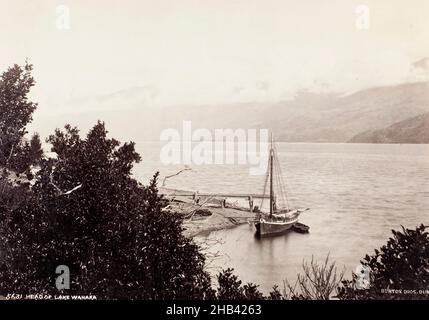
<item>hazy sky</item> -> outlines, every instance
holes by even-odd
[[[45,112],[76,98],[110,93],[132,87],[150,87],[150,98],[153,104],[221,103],[235,101],[267,100],[272,101],[291,96],[296,90],[305,89],[317,91],[351,91],[370,86],[427,79],[426,61],[412,70],[411,64],[429,55],[429,0],[370,0],[364,1],[342,0],[176,0],[172,1],[158,0],[48,1],[0,0],[0,70],[14,63],[22,64],[27,56],[34,65],[37,84],[33,94]],[[361,4],[368,5],[371,25],[367,31],[356,28],[356,7]],[[67,5],[70,10],[70,30],[59,30],[56,25],[59,15],[56,11],[58,5]]]

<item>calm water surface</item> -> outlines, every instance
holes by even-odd
[[[346,268],[347,278],[363,257],[386,242],[391,233],[390,229],[399,229],[401,225],[412,228],[421,223],[429,224],[429,145],[393,145],[281,143],[277,146],[287,188],[290,205],[298,207],[311,207],[310,211],[305,212],[300,220],[310,226],[310,234],[290,233],[284,236],[259,240],[253,237],[254,228],[244,224],[233,229],[214,232],[204,237],[198,237],[197,241],[211,240],[214,245],[207,249],[208,253],[221,252],[220,256],[209,265],[212,273],[228,266],[233,267],[243,281],[260,284],[262,290],[267,291],[275,284],[282,285],[284,278],[294,281],[304,259],[324,259],[328,253],[340,268]],[[190,167],[193,169],[169,180],[166,186],[204,192],[262,193],[265,176],[250,176],[247,165],[202,165]],[[155,171],[160,171],[161,178],[182,169],[184,165],[161,165],[159,158],[160,145],[156,143],[138,143],[137,147],[143,158],[142,163],[136,166],[134,175],[145,183]]]

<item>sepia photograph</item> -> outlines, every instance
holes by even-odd
[[[283,310],[289,305],[312,300],[429,300],[429,2],[425,0],[114,0],[94,1],[72,0],[0,0],[0,285],[0,305],[15,301],[162,301],[158,311],[164,319],[180,317],[267,316],[270,309]]]

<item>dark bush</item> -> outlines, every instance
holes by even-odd
[[[402,227],[402,232],[398,231],[392,230],[393,236],[388,241],[386,245],[384,245],[371,256],[366,255],[361,264],[369,269],[370,273],[370,287],[367,289],[360,289],[357,285],[357,274],[352,280],[344,281],[338,290],[338,297],[341,299],[428,299],[427,291],[429,287],[429,235],[424,225],[421,225],[414,230]],[[415,293],[406,290],[415,290]],[[390,290],[396,290],[395,294]]]
[[[27,95],[34,81],[31,75],[31,66],[27,65],[23,68],[15,66],[3,74],[0,83],[0,250],[0,296],[9,293],[32,294],[90,294],[106,299],[192,299],[213,297],[209,275],[204,270],[205,258],[193,241],[183,236],[182,217],[178,214],[164,210],[165,200],[158,194],[156,174],[149,186],[144,186],[133,179],[131,172],[134,164],[141,160],[132,143],[120,144],[117,140],[108,138],[104,123],[98,122],[85,138],[81,138],[77,129],[67,125],[63,131],[58,130],[48,139],[56,158],[43,159],[38,135],[26,142],[24,138],[26,127],[37,105],[27,100]],[[56,286],[56,267],[64,264],[70,268],[71,287],[65,292],[60,292]],[[32,182],[21,182],[20,173],[26,173],[26,178],[31,178],[30,167],[37,164],[38,170]]]

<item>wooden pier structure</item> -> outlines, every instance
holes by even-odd
[[[249,207],[248,211],[253,212],[255,208],[253,199],[262,199],[269,198],[269,195],[260,194],[242,193],[212,193],[193,191],[180,190],[161,187],[158,192],[164,196],[164,197],[172,199],[183,197],[188,199],[192,199],[195,204],[201,204],[199,200],[203,198],[207,199],[203,202],[205,203],[211,199],[216,199],[220,200],[220,204],[222,208],[226,208],[227,204],[226,199],[231,198],[240,198],[248,200]]]
[[[260,199],[265,198],[269,198],[269,195],[258,194],[244,193],[212,193],[193,191],[189,191],[172,189],[164,188],[160,188],[160,193],[167,197],[191,197],[195,196],[202,197],[225,198],[248,198],[250,197]]]

